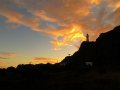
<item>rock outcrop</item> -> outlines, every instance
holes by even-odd
[[[66,57],[66,58],[60,63],[65,64],[76,67],[80,66],[81,67],[85,66],[87,62],[92,62],[94,67],[96,68],[105,69],[109,69],[118,68],[116,69],[120,68],[120,26],[115,27],[113,30],[112,30],[108,32],[100,34],[100,35],[96,40],[95,42],[84,41],[81,45],[78,51],[76,52],[71,56]]]

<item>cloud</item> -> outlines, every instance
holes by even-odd
[[[30,63],[34,64],[38,64],[43,63],[43,64],[50,63],[52,64],[57,63],[57,59],[46,58],[42,57],[37,57],[33,58],[33,59]]]
[[[6,59],[11,57],[15,57],[17,55],[15,53],[9,52],[0,52],[0,58],[2,59]]]
[[[95,40],[101,32],[105,32],[120,24],[120,19],[119,21],[120,15],[120,1],[118,0],[34,0],[36,1],[30,0],[9,0],[12,4],[12,5],[16,7],[17,9],[15,9],[11,8],[7,3],[0,1],[1,2],[0,7],[0,15],[1,15],[7,18],[7,22],[11,23],[15,23],[23,25],[32,29],[32,30],[44,33],[50,36],[52,36],[53,40],[49,42],[54,46],[55,49],[60,49],[61,47],[75,45],[75,43],[84,41],[85,36],[88,32],[90,35],[90,40]],[[24,13],[16,10],[18,9],[22,9],[27,12],[25,13]],[[46,27],[43,28],[41,25],[42,22]],[[31,15],[31,17],[29,18],[25,18],[29,16],[30,15]],[[29,13],[29,15],[27,14],[26,13],[28,13]]]
[[[46,20],[52,22],[56,22],[58,21],[54,18],[48,17],[45,12],[41,10],[42,11],[38,11],[34,13],[34,15],[39,17],[44,20]]]
[[[83,33],[82,32],[81,27],[76,25],[71,25],[73,26],[63,29],[56,31],[58,30],[53,31],[53,30],[45,32],[50,34],[53,35],[54,39],[55,40],[51,41],[51,43],[54,47],[55,50],[61,49],[59,47],[67,46],[71,46],[72,45],[76,42],[80,41],[84,41],[86,39]]]
[[[89,1],[93,4],[98,4],[102,1],[100,0],[91,0]]]
[[[12,58],[17,56],[16,53],[10,52],[0,52],[0,68],[4,68],[8,67],[8,63],[4,60]]]
[[[5,21],[8,23],[14,23],[20,25],[18,24],[23,25],[30,28],[38,27],[39,25],[38,21],[39,21],[37,17],[35,18],[29,18],[25,17],[25,15],[19,12],[14,10],[8,6],[7,5],[6,3],[2,3],[2,2],[1,0],[0,9],[0,15],[4,16],[4,18],[5,16],[7,20]]]
[[[4,68],[8,67],[8,63],[4,61],[7,59],[9,59],[17,56],[15,53],[11,52],[0,52],[0,68]]]

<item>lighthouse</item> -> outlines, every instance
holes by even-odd
[[[87,34],[86,37],[86,41],[89,42],[89,34]]]

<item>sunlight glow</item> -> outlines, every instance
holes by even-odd
[[[80,26],[76,25],[72,25],[72,27],[71,28],[59,31],[59,33],[56,33],[57,37],[56,35],[55,39],[51,42],[54,47],[55,50],[59,50],[61,48],[59,47],[68,46],[74,46],[72,45],[80,41],[83,42],[81,41],[85,41],[86,38],[85,37],[82,31],[82,28]],[[61,39],[58,38],[61,37]],[[61,33],[63,34],[60,34]]]

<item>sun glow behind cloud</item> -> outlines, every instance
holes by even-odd
[[[54,39],[55,40],[51,41],[51,43],[54,47],[55,50],[57,50],[64,46],[70,46],[74,45],[74,43],[78,42],[82,41],[81,42],[85,40],[86,39],[81,29],[82,29],[80,26],[76,25],[72,25],[72,27],[64,29],[65,30],[60,30],[57,32],[52,34],[51,32],[52,36],[53,34]]]

